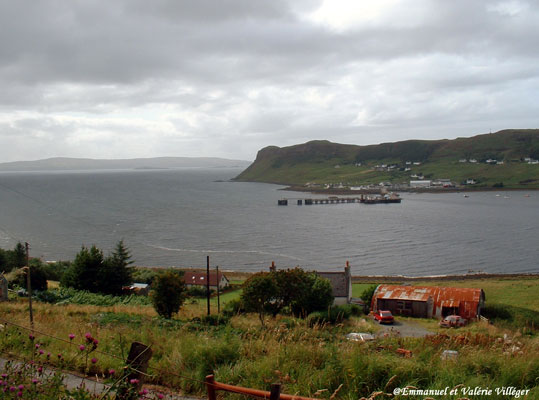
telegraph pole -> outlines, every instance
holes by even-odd
[[[216,276],[217,284],[217,300],[218,314],[220,314],[220,288],[219,271],[219,266],[216,266],[216,272],[217,278]]]
[[[209,256],[207,256],[207,274],[206,278],[207,298],[207,314],[209,317],[210,313],[210,267]]]
[[[32,298],[31,277],[30,267],[29,264],[29,245],[26,241],[25,243],[26,255],[26,259],[27,281],[27,292],[29,300],[29,308],[30,324],[33,332],[33,317]]]

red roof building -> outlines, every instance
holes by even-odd
[[[485,295],[482,289],[470,288],[437,287],[401,286],[391,285],[379,285],[376,290],[373,296],[371,306],[373,311],[380,310],[388,310],[397,315],[427,318],[437,317],[442,318],[448,315],[459,315],[464,318],[469,319],[477,318],[481,314],[481,310],[484,305]]]
[[[188,288],[192,286],[202,286],[206,287],[207,283],[207,276],[206,272],[197,272],[185,271],[183,278],[185,284]],[[212,289],[216,289],[219,282],[219,288],[222,289],[229,285],[229,281],[224,274],[211,271],[209,276],[210,288]]]

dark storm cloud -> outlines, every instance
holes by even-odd
[[[374,143],[380,137],[397,140],[413,137],[432,138],[462,136],[508,127],[523,127],[533,121],[538,104],[539,10],[536,3],[523,1],[477,2],[461,1],[441,2],[419,1],[413,3],[385,0],[375,2],[269,1],[122,1],[36,1],[0,2],[0,142],[20,149],[22,140],[32,139],[45,155],[81,155],[82,142],[91,157],[107,156],[214,155],[253,159],[257,149],[269,144],[286,145],[317,138],[358,143]],[[38,153],[29,155],[6,152],[0,154],[3,159],[40,158]],[[496,121],[496,126],[481,125],[481,120]],[[242,146],[230,145],[243,139]]]

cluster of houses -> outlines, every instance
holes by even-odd
[[[479,317],[484,306],[485,294],[482,289],[474,288],[463,288],[398,285],[386,285],[382,284],[376,288],[370,306],[371,311],[384,310],[391,311],[393,315],[426,318],[443,318],[449,315],[458,315],[467,319],[474,319]],[[317,272],[318,275],[329,280],[332,286],[332,290],[335,305],[352,304],[363,304],[360,299],[352,298],[352,278],[350,265],[347,261],[343,271]],[[274,263],[270,269],[275,268]]]
[[[485,165],[486,164],[493,165],[504,165],[504,161],[502,160],[492,159],[491,158],[484,160]],[[539,160],[536,160],[530,157],[526,157],[526,158],[520,160],[524,162],[524,163],[533,164],[539,164]],[[480,162],[476,159],[472,158],[468,159],[459,159],[460,164],[461,163],[470,163],[475,164]]]
[[[426,286],[392,285],[381,284],[376,288],[370,305],[366,305],[359,299],[352,297],[352,278],[350,265],[347,261],[345,267],[339,271],[329,271],[317,272],[318,275],[330,281],[335,305],[353,304],[360,304],[373,311],[382,310],[387,310],[396,315],[426,318],[443,318],[448,315],[459,315],[464,318],[469,319],[478,318],[484,306],[485,296],[483,289],[473,288],[432,287]],[[207,287],[208,279],[207,272],[185,271],[183,277],[186,287]],[[225,290],[230,284],[229,279],[222,272],[211,271],[209,275],[209,285],[211,290]],[[134,283],[129,289],[140,294],[147,294],[149,289],[147,284]],[[270,271],[276,269],[275,263],[271,264]]]

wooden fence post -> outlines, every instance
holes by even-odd
[[[273,383],[275,384],[271,384],[270,399],[271,400],[279,400],[280,398],[280,396],[281,384],[277,383]]]
[[[129,372],[125,378],[125,384],[121,387],[117,394],[117,398],[122,400],[127,399],[136,398],[143,381],[152,353],[151,348],[139,342],[133,342],[126,360],[126,370]]]
[[[214,380],[214,375],[207,375],[205,379],[207,390],[208,396],[208,400],[217,400],[215,387],[214,386],[215,378]]]

